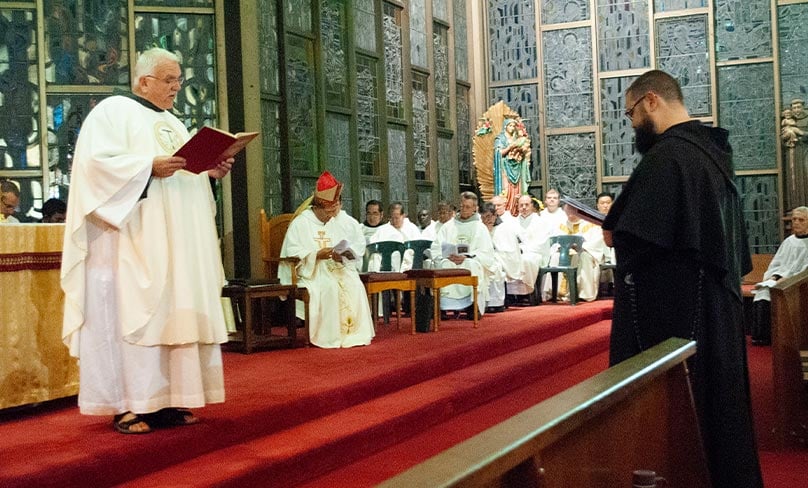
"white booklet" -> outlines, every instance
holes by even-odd
[[[342,239],[335,247],[334,245],[333,251],[349,261],[353,261],[356,260],[356,255],[350,247],[349,241]]]
[[[466,243],[461,243],[455,244],[447,242],[443,242],[441,248],[442,257],[447,258],[452,254],[457,255],[461,255],[467,257],[475,257],[469,253],[469,245]]]

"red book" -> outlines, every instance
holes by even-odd
[[[203,126],[199,131],[178,150],[173,155],[185,158],[187,163],[184,169],[197,174],[215,168],[220,162],[236,155],[252,140],[257,136],[259,132],[247,132],[232,134],[225,131],[207,126]]]

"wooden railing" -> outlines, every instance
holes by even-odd
[[[669,486],[697,488],[709,486],[708,473],[690,388],[685,360],[695,352],[695,343],[674,337],[509,419],[383,483],[381,487],[444,487],[448,486],[543,487],[631,487],[633,470],[652,470],[667,480]]]
[[[777,415],[775,433],[780,448],[796,444],[804,444],[808,438],[808,391],[802,380],[801,364],[799,351],[808,349],[808,269],[799,274],[779,281],[771,290],[773,385]]]

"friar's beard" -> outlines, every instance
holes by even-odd
[[[656,143],[657,135],[654,131],[653,123],[649,120],[646,120],[635,129],[635,140],[634,144],[637,151],[641,154],[646,154],[652,147]]]

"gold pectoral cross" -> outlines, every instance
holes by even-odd
[[[325,231],[317,231],[319,237],[318,237],[314,239],[318,244],[320,249],[327,248],[329,243],[330,245],[331,239],[330,238],[325,236]]]

